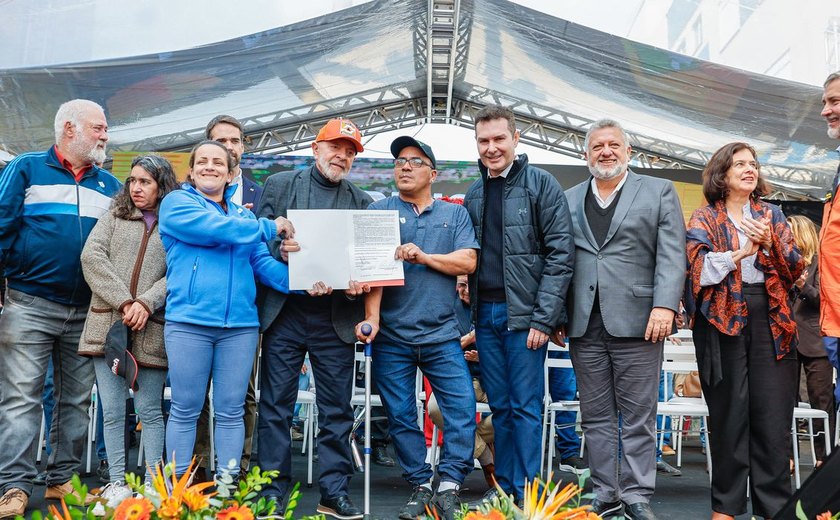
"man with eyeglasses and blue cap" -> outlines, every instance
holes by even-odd
[[[467,211],[459,205],[433,199],[431,186],[437,175],[435,156],[428,145],[407,135],[392,141],[391,152],[394,157],[394,180],[399,193],[370,205],[369,209],[399,211],[401,245],[395,250],[395,258],[404,262],[405,286],[373,287],[365,300],[366,319],[355,328],[359,340],[373,343],[373,371],[387,415],[398,460],[404,470],[403,477],[415,488],[409,500],[399,513],[399,519],[413,519],[426,514],[426,507],[435,508],[442,519],[452,519],[460,508],[459,489],[466,476],[473,468],[473,449],[475,425],[475,398],[471,378],[460,345],[460,334],[455,309],[457,276],[472,273],[476,266],[478,243]],[[435,494],[432,488],[433,469],[425,460],[426,450],[424,436],[416,421],[415,373],[418,367],[428,378],[441,410],[445,427],[443,451],[438,469],[440,483]]]

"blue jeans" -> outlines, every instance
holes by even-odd
[[[389,422],[390,432],[398,460],[403,468],[403,478],[414,486],[430,482],[433,474],[430,464],[425,462],[426,448],[424,435],[417,423],[416,393],[416,372],[419,367],[430,383],[442,413],[444,428],[444,443],[438,470],[441,481],[449,481],[460,485],[473,467],[476,401],[471,377],[458,340],[419,346],[393,343],[383,339],[373,343],[373,371]]]
[[[312,369],[310,361],[308,359],[303,362],[307,368],[306,373],[301,372],[298,377],[298,391],[304,391],[309,390],[311,383],[311,377]],[[299,416],[302,405],[296,403],[294,409],[293,416],[294,414],[293,424],[296,426],[300,426],[303,421]]]
[[[48,486],[66,483],[78,469],[83,453],[89,420],[88,411],[94,379],[91,359],[77,355],[79,340],[88,308],[67,306],[9,288],[0,325],[0,429],[0,493],[12,487],[18,488],[31,495],[36,474],[35,460],[38,436],[42,414],[42,396],[49,359],[53,361],[56,405],[53,414],[50,432],[51,449],[46,469]]]
[[[214,432],[215,449],[218,462],[217,473],[230,466],[238,469],[244,443],[244,402],[258,339],[258,327],[231,328],[209,327],[167,321],[164,332],[166,349],[169,365],[172,398],[170,415],[166,429],[166,453],[176,461],[176,474],[183,475],[189,466],[194,447],[197,421],[204,403],[206,389],[211,376],[213,380]]]
[[[49,434],[51,426],[53,411],[55,407],[53,372],[52,360],[51,357],[48,364],[42,397],[43,411],[44,415],[45,435],[45,450],[48,457],[52,450],[49,440]]]
[[[839,373],[840,371],[840,356],[838,353],[838,338],[834,337],[823,337],[823,342],[830,362]],[[834,396],[836,404],[840,403],[840,384],[835,386]]]
[[[100,416],[104,425],[102,439],[107,448],[107,458],[109,462],[109,474],[111,482],[124,481],[126,465],[126,430],[125,426],[127,413],[126,400],[129,395],[125,379],[113,374],[105,357],[94,358],[94,365],[97,381],[99,402],[103,409]],[[137,414],[143,425],[143,440],[146,459],[149,463],[147,466],[146,481],[152,481],[148,468],[155,465],[162,458],[164,438],[164,425],[162,412],[161,399],[167,370],[141,367],[138,373],[139,388],[134,394],[134,401]]]
[[[575,430],[577,412],[557,412],[556,417],[556,424],[567,427],[556,427],[556,444],[558,456],[561,460],[570,457],[580,455],[581,441]],[[572,368],[550,368],[549,373],[549,391],[552,401],[570,401],[576,399],[577,389],[577,383],[575,373]],[[551,351],[547,354],[550,358],[563,359],[569,359],[569,351]]]
[[[96,438],[96,452],[97,458],[101,461],[108,461],[108,455],[104,438],[104,414],[101,396],[97,396],[97,420],[95,426],[96,430],[95,434]]]
[[[673,381],[672,376],[667,382],[665,379],[665,373],[660,370],[658,397],[659,401],[666,401],[673,396]],[[659,434],[663,439],[664,444],[671,445],[671,417],[669,416],[657,416],[657,424],[658,428],[666,431]],[[659,446],[659,437],[657,437],[657,443],[656,452],[658,461],[662,456],[662,452]]]
[[[523,497],[525,480],[535,478],[539,474],[541,455],[541,418],[544,393],[544,365],[547,349],[543,347],[535,350],[527,349],[528,330],[514,331],[508,329],[506,303],[480,302],[476,330],[476,344],[479,354],[482,385],[487,393],[490,406],[493,412],[496,452],[496,480],[503,490],[519,499]]]

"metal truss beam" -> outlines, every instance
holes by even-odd
[[[425,47],[426,53],[426,80],[427,90],[426,94],[427,122],[432,123],[448,123],[451,114],[453,89],[459,28],[460,0],[428,0],[429,5]]]
[[[456,100],[453,118],[460,126],[474,127],[475,114],[486,105],[492,103],[505,105],[512,109],[516,114],[521,141],[531,145],[568,156],[583,159],[585,134],[592,120],[507,97],[503,97],[492,91],[475,91],[469,100]],[[673,168],[700,169],[706,161],[705,153],[697,150],[690,150],[698,158],[679,156],[672,145],[668,153],[663,153],[654,149],[660,142],[653,139],[628,132],[628,138],[633,148],[632,161],[640,166],[652,168]]]
[[[314,139],[319,128],[331,118],[340,116],[351,118],[369,135],[422,123],[425,115],[422,110],[422,101],[411,95],[406,85],[397,85],[297,107],[240,119],[245,129],[250,153],[285,153],[308,146]],[[188,150],[205,136],[203,127],[139,141],[112,145],[112,149],[119,151],[179,151]]]
[[[390,87],[242,119],[251,153],[286,153],[310,146],[321,126],[332,117],[341,116],[353,119],[367,136],[426,123],[430,120],[423,108],[425,99],[411,95],[405,85]],[[522,142],[550,151],[579,159],[583,159],[585,133],[592,120],[497,93],[488,89],[472,89],[468,99],[452,98],[452,112],[444,118],[450,124],[473,128],[475,114],[488,103],[507,105],[515,112]],[[708,153],[628,131],[628,138],[633,149],[631,164],[646,168],[702,169],[710,157]],[[122,144],[111,148],[121,151],[185,151],[203,138],[203,127],[143,141]],[[815,194],[819,189],[815,186],[828,185],[813,177],[819,173],[805,168],[787,167],[771,163],[763,165],[763,171],[777,190],[788,193],[795,186],[813,186]]]
[[[452,123],[461,126],[474,127],[474,116],[481,108],[492,103],[508,106],[516,113],[521,141],[534,146],[575,158],[583,159],[585,134],[592,120],[511,97],[486,89],[473,89],[467,100],[456,99]],[[678,145],[673,143],[631,132],[627,132],[632,149],[631,163],[641,167],[702,170],[712,155],[707,152]],[[818,181],[820,173],[800,167],[791,167],[771,163],[762,165],[762,170],[772,184],[785,191],[790,188],[785,183],[793,183],[801,185],[828,185],[829,179]]]

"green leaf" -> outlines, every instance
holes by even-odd
[[[796,508],[796,515],[797,519],[802,520],[808,520],[808,518],[802,507],[802,505],[801,501],[797,501]]]
[[[585,468],[578,477],[578,488],[579,486],[582,490],[583,489],[586,482],[590,477],[591,472],[589,468]]]

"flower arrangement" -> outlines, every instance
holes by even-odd
[[[132,474],[126,474],[126,483],[135,495],[122,501],[113,508],[105,506],[105,516],[94,516],[93,511],[95,504],[82,508],[89,490],[75,474],[72,480],[73,487],[78,496],[69,493],[61,502],[61,508],[50,505],[46,516],[47,520],[250,520],[258,519],[291,520],[300,497],[299,484],[294,485],[285,512],[276,511],[277,504],[259,496],[259,491],[280,473],[276,471],[262,471],[256,466],[240,481],[236,483],[228,470],[215,482],[191,484],[195,468],[195,459],[193,459],[186,473],[179,478],[174,474],[175,462],[156,466],[151,484],[144,484],[142,478]],[[39,511],[34,511],[31,520],[44,520],[44,515]],[[302,517],[302,520],[324,520],[324,515]]]
[[[601,520],[600,516],[590,511],[590,506],[580,504],[583,483],[588,475],[588,471],[581,477],[578,484],[570,483],[561,489],[558,485],[550,481],[546,485],[538,478],[531,482],[526,482],[522,507],[517,506],[513,497],[508,495],[497,485],[498,495],[493,500],[479,505],[477,510],[470,511],[466,504],[462,505],[462,510],[455,517],[459,520]],[[439,520],[436,511],[427,510],[427,516],[425,520]]]

